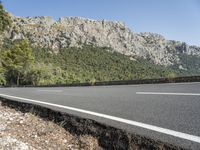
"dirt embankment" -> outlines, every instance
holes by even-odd
[[[60,150],[69,149],[85,149],[92,150],[105,149],[128,150],[126,149],[135,150],[154,150],[152,149],[161,150],[182,150],[182,148],[158,141],[157,141],[121,130],[105,125],[99,123],[89,119],[85,119],[74,116],[64,113],[59,112],[43,107],[30,104],[21,103],[9,100],[1,99],[0,102],[0,149],[11,150],[17,150],[15,149],[24,150],[34,150],[55,149]]]

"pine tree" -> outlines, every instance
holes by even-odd
[[[26,40],[22,40],[15,42],[13,46],[9,49],[7,49],[1,52],[1,62],[3,67],[6,71],[11,83],[13,82],[18,85],[20,84],[20,78],[26,71],[29,66],[34,62],[34,58],[31,47],[30,46],[28,41]]]

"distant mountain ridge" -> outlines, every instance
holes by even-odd
[[[143,33],[136,33],[130,30],[124,23],[101,20],[101,21],[92,20],[78,17],[66,17],[60,18],[57,22],[50,17],[28,17],[26,18],[11,16],[12,20],[12,25],[7,32],[4,33],[4,38],[8,38],[14,40],[28,38],[32,45],[41,47],[50,48],[54,49],[55,53],[61,48],[70,47],[80,47],[84,45],[92,45],[100,47],[108,47],[120,53],[127,55],[131,57],[142,57],[148,59],[152,61],[156,64],[167,66],[180,63],[179,54],[184,54],[191,55],[200,56],[200,47],[187,45],[185,42],[174,41],[172,40],[167,40],[161,35],[147,32]]]

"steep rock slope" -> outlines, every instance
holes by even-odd
[[[13,23],[9,30],[5,33],[4,37],[14,40],[19,39],[28,38],[31,42],[33,46],[38,46],[42,47],[51,48],[57,53],[60,48],[69,47],[80,47],[84,45],[92,45],[100,47],[109,47],[116,51],[131,57],[142,57],[151,60],[155,63],[167,66],[172,65],[180,61],[178,54],[183,53],[190,55],[200,55],[200,47],[190,46],[183,42],[167,40],[161,35],[153,33],[134,33],[127,27],[123,23],[119,22],[105,21],[106,20],[99,21],[93,20],[77,17],[66,17],[60,18],[57,22],[50,17],[29,17],[25,18],[12,16]]]

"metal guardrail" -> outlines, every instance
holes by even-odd
[[[89,83],[90,82],[85,83],[81,83],[63,84],[45,85],[37,85],[39,86],[31,85],[22,85],[16,86],[18,85],[12,85],[0,86],[1,87],[62,87],[79,86],[96,86],[113,85],[123,85],[140,84],[150,84],[167,83],[172,83],[189,82],[200,82],[200,76],[186,76],[184,77],[166,78],[148,79],[129,80],[111,81],[105,81]]]

